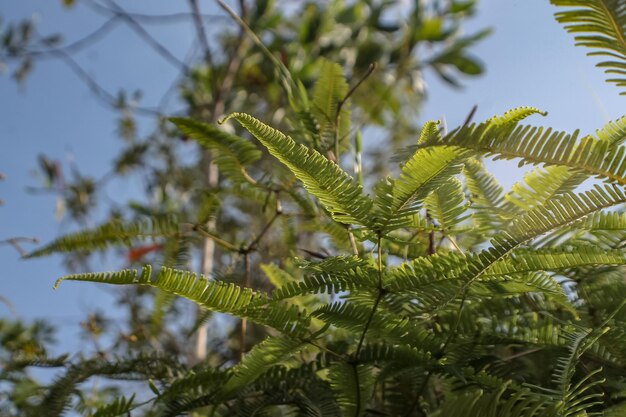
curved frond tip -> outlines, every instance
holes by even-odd
[[[588,55],[606,57],[607,59],[597,64],[598,67],[604,68],[605,73],[610,77],[606,80],[622,89],[626,88],[626,2],[622,0],[550,0],[553,5],[568,9],[554,13],[556,20],[563,25],[566,31],[574,34],[576,45],[593,49]],[[620,92],[621,95],[626,95],[626,90]]]

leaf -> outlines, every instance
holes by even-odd
[[[256,345],[243,359],[239,364],[232,369],[233,375],[223,388],[223,392],[228,395],[234,392],[245,388],[271,367],[294,355],[303,344],[303,342],[282,337],[269,337],[262,342]]]
[[[149,218],[127,223],[118,220],[114,220],[93,229],[88,229],[66,235],[58,238],[46,245],[30,253],[25,257],[30,258],[45,256],[55,253],[63,253],[77,251],[91,251],[104,249],[113,246],[119,246],[132,247],[134,242],[165,237],[175,236],[180,233],[180,227],[175,216]],[[152,245],[144,248],[152,247],[156,250],[156,246]],[[129,256],[133,255],[132,251]]]
[[[329,376],[332,389],[336,392],[338,402],[344,412],[344,415],[358,417],[365,414],[365,407],[368,402],[374,387],[374,379],[370,367],[366,365],[349,364],[339,362],[330,367]]]
[[[163,267],[156,277],[152,278],[152,270],[151,266],[145,266],[140,276],[136,270],[123,270],[118,272],[104,273],[93,273],[69,275],[58,279],[55,285],[55,289],[64,281],[78,281],[95,282],[119,285],[144,285],[158,288],[164,291],[184,297],[195,302],[208,310],[230,314],[239,318],[246,318],[253,322],[272,327],[284,333],[296,336],[304,334],[308,328],[310,320],[297,306],[273,301],[268,309],[269,298],[266,294],[215,280],[208,281],[203,275],[199,277],[194,273]]]
[[[323,144],[329,147],[346,136],[350,128],[350,113],[348,105],[343,105],[339,108],[348,91],[348,85],[345,79],[341,66],[328,60],[322,59],[320,75],[314,86],[313,93],[313,99],[311,103],[311,111],[318,123],[319,127],[319,134]]]
[[[447,180],[461,171],[463,160],[468,153],[454,147],[438,147],[418,149],[402,167],[399,178],[388,178],[379,183],[376,187],[376,196],[374,202],[376,206],[377,228],[383,231],[388,232],[398,228],[407,226],[410,222],[412,216],[420,211],[424,200],[430,192],[445,184]],[[418,143],[424,145],[436,142],[440,138],[436,122],[429,122],[424,127]]]
[[[173,123],[186,135],[196,140],[199,144],[205,148],[216,152],[215,161],[222,173],[235,183],[242,183],[247,182],[256,183],[246,172],[245,167],[250,165],[261,158],[262,153],[254,144],[247,140],[238,136],[230,134],[219,128],[213,125],[199,122],[191,119],[181,118],[170,118],[169,120]]]
[[[90,417],[115,417],[127,414],[134,408],[133,400],[134,401],[135,396],[133,393],[129,398],[123,397],[116,398],[113,403],[103,406],[99,407]]]
[[[597,66],[605,69],[605,74],[611,77],[606,81],[615,84],[622,90],[626,85],[626,8],[623,0],[551,0],[552,5],[568,9],[554,13],[556,20],[563,25],[568,32],[575,34],[576,45],[594,49],[587,55],[606,57],[611,60],[601,61]],[[626,95],[626,91],[621,91],[620,95]]]
[[[626,149],[623,145],[615,146],[607,140],[589,136],[579,139],[579,132],[575,131],[571,134],[564,132],[554,131],[550,128],[527,126],[520,126],[513,128],[509,126],[498,126],[487,122],[476,125],[464,126],[452,132],[432,146],[443,147],[459,147],[463,149],[472,150],[478,154],[491,155],[504,159],[521,158],[520,166],[525,163],[565,166],[576,172],[605,179],[626,186]]]
[[[233,118],[254,135],[269,151],[273,155],[289,168],[304,185],[310,193],[317,197],[330,213],[334,219],[342,223],[366,226],[371,225],[370,211],[372,206],[372,201],[362,194],[362,187],[355,182],[352,178],[335,163],[329,160],[318,152],[297,143],[290,137],[268,126],[249,115],[242,113],[232,113],[224,121]]]
[[[465,195],[463,191],[462,183],[457,178],[453,177],[446,182],[434,190],[425,200],[424,204],[428,213],[433,219],[437,221],[444,235],[449,234],[458,224],[468,218],[464,215],[467,209],[465,202]]]

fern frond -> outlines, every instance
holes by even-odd
[[[311,111],[318,123],[319,127],[319,134],[323,144],[327,147],[333,146],[334,142],[344,137],[349,130],[350,126],[350,113],[347,105],[342,105],[338,116],[339,105],[346,95],[348,91],[348,85],[345,79],[341,66],[328,60],[322,59],[320,74],[313,89],[313,98],[311,102]],[[336,127],[336,121],[340,123]]]
[[[161,218],[153,218],[126,223],[116,220],[104,224],[94,229],[84,230],[63,236],[40,248],[27,255],[27,258],[41,257],[55,253],[62,253],[76,251],[90,251],[99,250],[118,245],[123,246],[132,246],[134,241],[176,236],[181,233],[177,218],[172,216]]]
[[[529,389],[516,387],[511,380],[499,380],[499,385],[484,384],[485,378],[484,376],[471,383],[461,380],[462,384],[459,390],[452,391],[446,398],[440,410],[442,415],[453,417],[549,417],[557,416],[550,409],[549,399],[542,395],[531,392]]]
[[[78,385],[95,375],[106,376],[110,378],[131,379],[135,378],[144,379],[150,377],[161,378],[170,373],[174,367],[171,358],[159,356],[140,356],[111,361],[97,359],[87,360],[71,365],[65,373],[56,378],[48,388],[46,395],[38,407],[40,411],[38,415],[43,415],[52,417],[64,415],[71,403],[71,397],[75,392]]]
[[[465,203],[465,195],[463,191],[462,183],[458,179],[453,177],[448,179],[445,183],[435,189],[424,201],[424,205],[430,216],[436,221],[441,228],[442,233],[446,235],[460,223],[468,218],[464,215],[468,207]]]
[[[260,159],[262,154],[260,150],[250,141],[235,135],[230,134],[219,128],[213,125],[186,118],[170,118],[169,120],[176,125],[181,132],[197,141],[204,148],[215,152],[214,161],[220,169],[220,172],[227,176],[233,183],[255,182],[246,172],[245,167]]]
[[[252,382],[271,367],[276,365],[285,359],[297,353],[304,343],[300,341],[283,337],[269,337],[262,342],[254,346],[252,350],[245,356],[241,362],[232,369],[232,376],[225,385],[222,394],[231,395],[232,393],[244,388]]]
[[[336,164],[325,157],[318,152],[296,143],[293,139],[259,121],[251,116],[243,113],[232,113],[226,120],[233,118],[254,135],[268,150],[274,156],[287,166],[304,185],[310,193],[317,197],[336,220],[343,223],[367,226],[371,224],[370,213],[372,201],[362,194],[362,187],[356,184],[351,177]]]
[[[435,364],[430,352],[425,351],[408,345],[393,345],[386,343],[378,343],[376,344],[365,344],[356,359],[361,363],[386,363],[397,362],[397,364],[404,367],[411,366],[419,366],[424,367]]]
[[[493,126],[498,127],[511,127],[515,126],[518,122],[532,115],[537,114],[544,116],[546,116],[548,113],[537,108],[528,106],[524,106],[516,108],[507,111],[501,116],[497,115],[487,120],[487,123]]]
[[[575,34],[576,45],[583,46],[594,50],[587,55],[608,57],[613,60],[600,62],[597,66],[605,69],[606,74],[614,77],[606,80],[622,88],[626,87],[626,5],[623,0],[550,0],[553,5],[570,9],[554,13],[556,20],[563,25],[568,32]],[[620,95],[625,95],[626,91],[622,91]]]
[[[221,390],[231,374],[228,370],[219,370],[212,368],[197,369],[192,370],[177,378],[170,382],[162,391],[156,400],[158,405],[162,405],[169,415],[179,415],[183,412],[191,410],[206,404],[197,404],[203,400],[197,401],[206,396],[213,398],[219,390]]]
[[[198,278],[196,274],[163,267],[153,280],[151,266],[146,266],[139,277],[137,270],[124,270],[119,272],[80,274],[63,277],[56,281],[55,288],[63,281],[84,281],[123,285],[148,285],[186,298],[212,311],[226,313],[274,328],[286,334],[301,335],[305,333],[310,321],[306,315],[295,306],[273,301],[271,308],[266,308],[270,300],[266,294],[254,291],[248,288],[242,288],[232,283],[228,284],[214,280],[208,280],[202,275]]]
[[[474,158],[470,158],[465,161],[464,170],[463,171],[469,193],[469,200],[471,204],[472,215],[477,227],[481,230],[495,230],[499,228],[503,221],[500,207],[503,202],[503,188],[494,177],[485,168],[481,161]]]
[[[130,412],[135,406],[133,403],[135,396],[134,394],[127,398],[123,396],[115,399],[113,403],[103,406],[99,407],[90,417],[115,417],[123,415],[130,414]]]
[[[436,146],[446,147],[455,146],[477,152],[478,154],[493,155],[499,158],[508,159],[521,158],[520,163],[554,165],[563,166],[582,173],[626,185],[626,162],[624,145],[614,146],[607,141],[590,136],[578,140],[579,131],[570,134],[540,127],[520,126],[514,129],[494,127],[488,123],[462,127],[452,132],[441,140]]]
[[[419,145],[426,145],[438,142],[441,138],[441,134],[439,126],[441,121],[427,121],[422,127],[417,143]]]
[[[476,257],[472,258],[466,276],[470,282],[487,271],[491,265],[502,259],[514,249],[524,243],[550,231],[566,226],[600,211],[626,202],[626,194],[620,187],[608,186],[597,186],[592,190],[579,194],[567,193],[557,198],[551,200],[542,206],[536,208],[515,219],[511,224],[508,230],[503,230],[492,238],[492,247],[483,251]]]
[[[552,276],[546,273],[538,271],[532,272],[504,275],[486,275],[479,281],[479,285],[475,285],[470,289],[470,293],[482,297],[500,297],[507,298],[513,295],[518,295],[528,293],[537,293],[556,302],[560,305],[565,307],[577,318],[577,313],[564,290]]]
[[[615,231],[626,230],[626,213],[612,212],[599,212],[588,217],[576,225],[582,229],[594,231]]]
[[[28,367],[32,367],[53,368],[66,366],[68,363],[68,354],[55,357],[41,356],[39,355],[34,357],[24,356],[19,356],[3,363],[3,368],[1,373],[0,371],[0,378],[13,371],[22,370]]]
[[[376,314],[370,319],[368,330],[368,335],[372,336],[377,335],[383,337],[388,341],[392,341],[402,344],[407,344],[424,349],[428,348],[429,335],[415,323],[410,322],[407,318],[389,314]],[[330,325],[347,330],[354,334],[358,334],[363,331],[372,311],[371,305],[362,305],[352,302],[336,302],[320,307],[310,314],[315,317]]]
[[[492,266],[506,258],[512,250],[529,241],[541,235],[573,223],[601,210],[626,202],[626,192],[614,186],[597,186],[593,189],[577,195],[568,193],[556,199],[548,201],[545,205],[532,210],[515,219],[507,230],[503,230],[491,239],[491,247],[477,254],[467,258],[466,266],[460,265],[462,270],[457,279],[464,283],[453,296],[438,299],[436,310],[441,310],[468,290],[471,284],[482,277]],[[410,275],[394,283],[403,286],[415,280]],[[451,285],[451,280],[447,279],[441,282]],[[449,277],[450,273],[444,276]]]
[[[491,266],[485,273],[486,276],[495,275],[504,275],[536,271],[557,271],[570,268],[575,268],[584,266],[621,265],[626,264],[626,254],[619,250],[614,250],[606,251],[596,247],[590,246],[579,246],[571,249],[555,248],[549,248],[530,250],[518,250],[513,252],[510,257]]]
[[[467,153],[453,147],[438,147],[417,150],[402,168],[399,178],[387,178],[377,184],[375,201],[377,222],[376,228],[386,233],[408,225],[412,216],[420,211],[423,205],[423,201],[429,193],[441,186],[451,177],[461,172],[463,160]]]
[[[567,167],[561,166],[551,166],[544,168],[538,168],[533,170],[525,175],[523,181],[517,182],[505,196],[506,202],[503,209],[512,213],[520,213],[541,205],[556,196],[564,193],[574,191],[576,187],[586,179],[586,175],[574,172]]]
[[[352,291],[358,289],[375,289],[377,284],[377,275],[371,271],[365,271],[357,267],[356,269],[340,273],[326,274],[318,274],[307,276],[301,281],[289,283],[274,290],[272,294],[272,300],[281,300],[289,298],[311,294],[319,294],[323,293],[330,294],[337,294],[346,291]]]
[[[371,367],[366,365],[349,364],[341,362],[332,365],[329,372],[329,376],[331,387],[336,392],[337,401],[341,407],[345,415],[357,417],[363,416],[367,405],[374,387],[374,377]]]
[[[606,125],[596,131],[595,134],[598,139],[605,141],[609,143],[614,146],[617,146],[623,143],[626,139],[626,116],[622,116],[622,117],[618,119],[613,121],[609,121]]]

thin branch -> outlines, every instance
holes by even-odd
[[[15,307],[11,301],[7,298],[1,295],[0,296],[0,302],[6,305],[6,306],[13,315],[17,315],[17,311],[15,308]]]
[[[240,250],[236,246],[218,237],[213,233],[206,230],[201,227],[196,225],[194,228],[194,230],[199,232],[200,234],[209,239],[228,250],[235,252],[237,252]]]
[[[344,105],[347,101],[352,95],[367,78],[372,74],[376,67],[376,63],[371,63],[366,72],[349,90],[346,94],[345,97],[338,102],[335,117],[334,130],[335,128],[334,137],[335,141],[334,146],[334,151],[336,160],[335,162],[339,163],[340,159],[339,148],[340,137],[339,139],[339,128],[341,112]]]
[[[338,104],[338,114],[341,110],[341,108],[345,103],[354,93],[367,78],[374,72],[378,65],[374,62],[374,63],[370,64],[367,71],[350,89],[342,100]]]
[[[261,50],[266,57],[271,60],[275,67],[279,71],[282,83],[289,97],[292,97],[292,92],[295,87],[295,83],[289,71],[283,62],[278,59],[265,45],[255,32],[249,27],[243,19],[239,16],[222,0],[216,0],[219,6],[230,15],[241,28],[254,42]]]
[[[246,340],[247,324],[247,320],[244,316],[241,320],[240,334],[239,359],[241,362],[244,357],[246,349]],[[243,288],[250,288],[250,279],[251,271],[250,264],[249,253],[244,253],[244,277]]]
[[[383,296],[382,281],[383,270],[382,269],[382,239],[379,233],[377,245],[378,247],[378,291],[376,299],[374,305],[366,323],[363,331],[360,338],[356,351],[355,355],[357,358],[360,352],[367,332],[375,314],[378,306]]]
[[[207,34],[202,20],[198,2],[197,0],[189,0],[190,5],[192,12],[194,24],[197,32],[197,36],[200,43],[203,49],[204,53],[204,58],[206,63],[210,68],[214,67],[211,49],[210,48]]]
[[[35,244],[39,244],[39,239],[30,237],[14,237],[3,240],[0,240],[0,245],[4,244],[12,246],[20,255],[21,257],[25,257],[28,252],[21,247],[21,242],[23,242]]]
[[[54,54],[66,63],[70,68],[82,81],[86,83],[89,88],[92,92],[101,102],[114,109],[119,110],[116,97],[95,81],[95,79],[84,70],[70,55],[63,51],[55,51]],[[132,108],[133,111],[139,114],[154,116],[161,116],[161,113],[154,109],[150,108],[137,106]]]
[[[257,246],[260,241],[264,236],[278,217],[283,213],[281,212],[283,211],[277,210],[273,217],[272,217],[264,227],[257,237],[249,244],[245,250],[245,252],[250,252],[256,250]]]
[[[108,14],[112,13],[126,21],[135,32],[139,36],[160,55],[168,62],[186,72],[189,72],[189,68],[143,28],[143,26],[138,22],[120,6],[112,0],[105,0],[109,6],[109,8],[103,7],[98,3],[92,0],[88,0],[86,4],[90,5],[97,11],[103,11]]]
[[[174,78],[172,82],[159,101],[157,108],[159,112],[165,112],[167,106],[172,96],[176,91],[179,86],[183,80],[187,78],[187,74],[183,71],[180,71],[178,75]],[[198,47],[197,42],[194,42],[185,56],[184,61],[188,66],[189,63],[195,55]]]
[[[474,117],[476,113],[478,106],[479,105],[474,105],[467,116],[462,126],[464,127],[470,124]]]
[[[60,51],[67,53],[74,53],[91,46],[100,40],[114,29],[120,21],[117,15],[107,20],[102,25],[92,32],[82,38],[67,45],[56,48],[41,50],[34,50],[24,51],[23,53],[19,53],[19,56],[27,56],[41,58],[45,57],[49,55],[54,56],[54,54]]]
[[[246,18],[247,12],[244,1],[240,1],[240,9],[241,17],[238,18],[244,24],[240,24],[240,30],[236,42],[236,47],[229,56],[228,63],[224,77],[220,87],[215,89],[215,98],[213,110],[213,113],[217,118],[223,114],[225,107],[225,93],[231,90],[237,75],[238,74],[245,51],[248,47],[248,42],[245,42],[246,27],[244,19]]]
[[[161,24],[185,22],[195,18],[193,13],[187,13],[183,12],[167,14],[155,15],[141,13],[127,12],[125,13],[138,22],[149,24]],[[209,22],[219,20],[227,20],[228,16],[217,14],[200,14],[200,18],[204,21]],[[102,5],[98,5],[101,9],[105,10],[109,13],[119,16],[121,13]]]
[[[361,400],[360,384],[357,365],[356,363],[351,363],[353,364],[350,364],[353,369],[355,379],[356,387],[356,400],[355,415],[356,417],[360,416]]]

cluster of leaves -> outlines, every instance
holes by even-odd
[[[210,238],[232,266],[211,278],[164,266],[155,274],[148,265],[141,270],[68,275],[57,281],[84,281],[147,288],[190,299],[208,312],[223,313],[240,320],[239,339],[234,342],[239,354],[215,364],[215,356],[194,366],[153,352],[82,360],[48,359],[43,351],[32,354],[21,368],[13,357],[5,374],[39,364],[63,365],[67,369],[29,404],[31,414],[59,415],[70,409],[103,417],[128,414],[173,416],[193,412],[209,415],[346,415],[583,417],[595,415],[620,416],[626,411],[623,397],[626,360],[624,254],[626,186],[626,118],[618,119],[589,136],[520,124],[528,117],[546,113],[529,107],[515,109],[481,123],[468,123],[450,132],[442,132],[436,121],[425,124],[416,137],[417,144],[402,150],[399,170],[369,187],[361,179],[359,135],[350,122],[376,116],[359,104],[359,85],[377,81],[367,71],[350,84],[340,65],[317,59],[309,71],[317,70],[317,82],[309,86],[297,63],[272,63],[279,84],[292,109],[289,116],[272,120],[290,130],[288,135],[244,112],[231,113],[222,123],[235,120],[256,142],[212,124],[185,118],[170,119],[180,131],[212,151],[227,187],[205,194],[194,211],[126,223],[119,218],[98,228],[65,236],[36,251],[33,256],[65,251],[89,251],[153,240],[164,249],[166,264],[181,264],[195,243]],[[117,399],[97,408],[73,397],[82,382],[96,375],[145,382],[137,397],[108,395]],[[506,193],[481,160],[488,155],[538,166]],[[247,204],[230,204],[231,223],[207,223],[218,206],[236,197]],[[318,18],[299,32],[300,45],[311,41],[324,19]],[[612,16],[623,14],[624,2],[601,2]],[[353,178],[345,168],[348,150],[354,151]],[[261,224],[245,221],[260,212]],[[582,22],[587,18],[581,10],[572,13]],[[471,3],[451,2],[460,11]],[[422,33],[432,34],[435,28],[425,26]],[[580,30],[595,31],[593,24]]]

